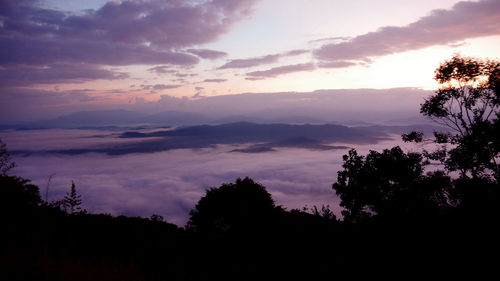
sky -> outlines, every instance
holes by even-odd
[[[404,87],[431,90],[438,86],[433,79],[434,68],[457,53],[467,56],[496,59],[500,58],[500,0],[465,1],[445,0],[382,0],[376,1],[360,0],[316,1],[296,0],[144,0],[114,1],[0,0],[0,118],[11,122],[50,117],[83,109],[125,108],[137,104],[185,100],[191,101],[213,97],[246,93],[309,92],[327,89],[384,89]]]

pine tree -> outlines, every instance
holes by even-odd
[[[71,189],[69,193],[67,192],[63,200],[63,205],[66,211],[70,213],[70,214],[80,212],[82,211],[81,206],[82,202],[81,197],[81,195],[76,192],[76,187],[74,182],[72,181]]]

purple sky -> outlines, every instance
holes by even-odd
[[[311,92],[321,89],[337,89],[415,87],[433,90],[436,86],[432,79],[433,71],[439,63],[458,52],[466,55],[495,58],[499,56],[500,34],[500,0],[467,1],[445,0],[402,1],[398,0],[364,1],[291,0],[286,2],[275,0],[217,0],[185,1],[181,0],[115,1],[0,0],[0,101],[2,108],[1,119],[11,122],[57,115],[84,108],[108,108],[125,107],[137,101],[158,102],[165,96],[181,99],[195,100],[214,96],[244,93],[297,92]],[[34,107],[39,114],[13,116],[10,112],[31,112]]]

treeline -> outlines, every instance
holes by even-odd
[[[249,178],[240,179],[208,190],[192,210],[187,224],[183,228],[165,222],[161,216],[154,215],[150,218],[116,217],[100,214],[89,214],[80,208],[81,202],[74,183],[64,199],[58,202],[46,202],[41,199],[38,188],[27,180],[6,174],[13,166],[4,145],[0,148],[0,209],[3,236],[0,251],[0,280],[275,280],[396,277],[401,279],[439,277],[450,278],[472,272],[475,280],[497,271],[499,262],[499,207],[500,103],[500,63],[456,56],[436,69],[436,79],[443,87],[421,105],[421,113],[450,128],[445,132],[435,132],[433,137],[428,138],[418,131],[403,135],[403,140],[427,144],[422,151],[406,153],[398,146],[381,152],[372,151],[364,157],[352,149],[343,159],[344,163],[332,187],[341,200],[342,218],[337,218],[328,207],[297,210],[289,210],[277,205],[263,186]]]
[[[19,178],[1,176],[1,197],[2,241],[0,259],[0,276],[2,280],[267,280],[300,279],[311,280],[344,276],[367,277],[392,275],[402,271],[414,274],[450,274],[472,270],[480,274],[493,272],[498,267],[498,204],[481,206],[480,211],[457,207],[452,209],[448,207],[419,216],[414,213],[401,213],[396,216],[374,215],[361,221],[338,220],[327,207],[304,210],[288,210],[276,205],[264,187],[248,178],[208,190],[191,212],[188,224],[183,228],[164,222],[160,216],[145,218],[89,214],[83,211],[71,213],[41,200],[36,187]],[[498,203],[497,197],[484,200]]]

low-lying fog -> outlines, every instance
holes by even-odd
[[[139,216],[148,217],[152,214],[162,215],[167,221],[183,226],[188,218],[189,212],[209,187],[219,187],[223,183],[234,182],[236,178],[249,176],[266,187],[277,203],[288,209],[317,206],[328,205],[340,216],[339,200],[331,188],[342,163],[342,155],[347,153],[348,149],[314,150],[299,148],[278,148],[274,151],[258,153],[230,152],[236,149],[247,147],[249,145],[218,145],[214,147],[195,149],[177,149],[153,153],[135,153],[116,156],[112,156],[101,153],[87,153],[76,155],[48,154],[12,155],[17,167],[9,173],[27,178],[40,187],[41,196],[45,199],[48,185],[48,200],[61,199],[71,186],[71,181],[75,182],[78,191],[82,196],[84,208],[93,213],[109,213],[115,215]],[[142,139],[126,139],[116,137],[122,132],[110,131],[80,130],[33,130],[29,131],[0,131],[0,136],[9,151],[26,150],[47,150],[83,148],[116,145],[127,142],[138,142]],[[400,137],[394,134],[392,140],[385,140],[376,144],[358,145],[340,143],[332,144],[356,148],[362,154],[366,154],[370,149],[379,151],[396,145],[401,145]],[[48,179],[53,174],[49,185]]]

